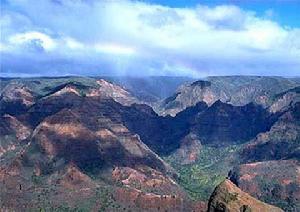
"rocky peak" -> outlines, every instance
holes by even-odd
[[[216,188],[211,196],[209,200],[208,207],[208,212],[216,212],[239,211],[246,212],[251,211],[265,211],[280,212],[284,212],[280,208],[264,203],[256,199],[248,194],[244,192],[229,180],[226,180],[219,184]]]
[[[34,95],[32,91],[27,87],[24,85],[20,83],[11,83],[5,87],[1,95],[1,99],[4,101],[8,102],[19,101],[26,106],[29,106],[33,104],[34,102]]]
[[[1,114],[6,113],[13,115],[24,113],[27,109],[35,103],[35,99],[34,94],[29,88],[24,85],[20,83],[11,83],[6,86],[1,94],[0,100]]]
[[[220,98],[218,94],[215,93],[211,87],[211,83],[207,81],[197,81],[195,82],[185,86],[180,87],[176,93],[176,94],[162,102],[159,109],[158,109],[162,115],[166,115],[168,114],[172,116],[175,116],[178,112],[182,111],[188,107],[194,106],[195,105],[199,102],[204,102],[209,105],[211,105],[217,100]]]
[[[91,89],[87,94],[87,96],[94,97],[92,96],[109,97],[120,103],[124,105],[130,105],[134,103],[138,103],[139,102],[131,93],[120,86],[109,82],[103,79],[101,79],[96,81],[99,86],[99,88]]]
[[[68,93],[74,93],[76,95],[80,96],[80,94],[75,86],[70,85],[66,85],[66,86],[52,94],[49,96],[58,96]]]
[[[0,118],[1,123],[0,126],[0,135],[3,135],[14,134],[18,140],[24,140],[28,138],[31,134],[32,129],[31,131],[30,127],[27,126],[21,122],[15,117],[11,115],[7,114]]]
[[[282,93],[276,95],[275,99],[271,106],[269,107],[269,111],[273,113],[279,112],[283,112],[285,111],[295,104],[298,102],[300,102],[300,86],[299,86],[292,89],[286,91]]]
[[[242,106],[252,102],[259,104],[265,108],[270,106],[273,102],[274,95],[299,86],[299,82],[295,80],[278,77],[265,77],[233,76],[229,76],[225,77],[209,77],[204,80],[199,80],[189,84],[181,86],[172,97],[165,99],[160,105],[157,110],[160,114],[165,115],[169,114],[173,116],[188,107],[193,106],[198,102],[202,101],[206,103],[210,106],[216,101],[220,99],[222,102],[229,103],[235,106]]]
[[[49,88],[48,86],[42,89],[48,92],[43,96],[46,98],[48,98],[52,96],[59,96],[70,93],[76,94],[76,95],[80,96],[84,93],[83,92],[92,87],[83,84],[80,82],[74,81],[70,81],[72,82],[68,82],[60,84],[52,88],[51,85]]]

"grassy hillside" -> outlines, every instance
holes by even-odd
[[[178,171],[179,175],[179,183],[187,192],[194,200],[200,200],[207,201],[210,195],[213,191],[215,187],[225,179],[229,171],[238,163],[237,154],[242,145],[233,145],[225,147],[220,148],[214,147],[202,146],[198,160],[195,163],[187,165],[181,165],[176,157],[172,156],[166,157],[165,160],[169,163]]]

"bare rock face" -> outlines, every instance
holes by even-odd
[[[51,211],[54,207],[63,210],[72,209],[77,210],[81,206],[90,211],[166,211],[207,211],[206,203],[199,201],[192,201],[177,182],[177,172],[163,160],[161,156],[175,157],[178,164],[187,165],[197,162],[202,148],[212,145],[216,148],[234,144],[241,145],[241,151],[233,154],[237,162],[246,163],[231,171],[230,179],[243,189],[244,193],[229,181],[222,183],[212,196],[209,207],[209,211],[281,211],[251,197],[244,192],[248,192],[259,199],[286,209],[298,209],[299,191],[299,117],[298,91],[293,89],[297,83],[279,78],[241,77],[218,77],[197,81],[179,89],[176,95],[164,101],[160,112],[165,115],[170,114],[174,116],[160,116],[149,106],[141,103],[129,92],[122,87],[104,80],[78,78],[73,83],[71,78],[29,81],[10,83],[1,91],[0,132],[0,189],[1,209],[25,211],[38,208]],[[273,92],[281,94],[272,98]],[[281,84],[274,88],[277,82]]]
[[[221,184],[217,186],[210,198],[208,205],[208,211],[211,212],[241,212],[239,211],[246,212],[251,211],[258,212],[262,211],[275,212],[283,212],[283,210],[274,206],[264,203],[256,199],[248,194],[244,192],[229,180],[224,180]]]
[[[15,117],[11,115],[7,114],[2,115],[4,116],[0,116],[0,164],[6,164],[8,163],[15,158],[15,157],[27,144],[29,142],[32,131],[31,127],[24,123],[20,121]]]
[[[29,88],[24,85],[20,83],[9,83],[3,90],[1,94],[0,101],[0,105],[1,109],[0,113],[8,113],[12,115],[20,114],[25,112],[26,110],[27,109],[35,103],[35,99],[34,94]]]
[[[79,96],[81,95],[77,89],[77,87],[76,86],[71,84],[70,82],[69,84],[67,84],[56,91],[49,95],[47,95],[47,99],[48,98],[52,96],[59,96],[64,94],[68,94],[72,93]]]
[[[273,117],[260,106],[253,103],[248,104],[243,106],[235,106],[221,102],[222,101],[218,100],[212,106],[208,108],[204,111],[199,113],[195,118],[195,122],[193,126],[192,130],[201,140],[202,144],[212,144],[219,145],[231,143],[242,143],[247,141],[257,135],[257,133],[267,131],[271,127],[275,119],[277,118]]]
[[[181,144],[179,150],[178,148],[174,154],[173,152],[173,157],[175,157],[177,161],[179,161],[181,165],[191,164],[195,162],[198,158],[200,153],[201,147],[201,142],[198,137],[198,136],[192,133],[190,133],[182,139]]]
[[[139,103],[138,99],[137,99],[133,96],[126,90],[120,86],[109,82],[105,80],[101,79],[96,81],[100,88],[92,89],[87,93],[87,96],[92,96],[109,97],[113,99],[123,105],[128,105],[128,106],[134,103]]]
[[[109,165],[125,165],[132,166],[140,164],[148,165],[153,168],[160,170],[164,172],[169,169],[162,160],[145,145],[141,141],[138,136],[131,133],[122,123],[120,117],[120,111],[123,107],[112,100],[106,100],[96,97],[87,97],[78,105],[74,105],[70,108],[63,109],[57,113],[44,119],[36,128],[33,133],[32,139],[35,146],[43,152],[50,158],[54,158],[61,157],[65,160],[74,162],[79,168]],[[93,116],[88,114],[94,114]]]
[[[68,87],[50,94],[38,100],[28,111],[24,119],[34,127],[33,132],[28,135],[20,132],[21,137],[25,135],[29,141],[22,151],[17,154],[11,163],[0,164],[1,190],[1,198],[4,202],[2,207],[19,208],[18,201],[28,208],[34,208],[34,201],[39,201],[40,195],[47,195],[47,199],[51,200],[53,205],[61,205],[64,201],[72,208],[80,199],[93,198],[107,186],[113,190],[105,195],[113,201],[110,195],[119,187],[128,187],[132,189],[138,189],[147,195],[139,199],[141,205],[153,204],[157,196],[164,195],[170,195],[170,208],[179,206],[171,195],[180,195],[184,201],[188,199],[173,179],[176,175],[175,171],[147,146],[141,140],[139,136],[129,131],[123,123],[122,115],[128,108],[116,102],[111,97],[87,96],[82,96],[72,89]],[[20,130],[27,128],[9,115],[5,118]],[[105,206],[96,202],[95,207],[100,208]],[[16,199],[10,200],[9,195],[13,195]],[[122,201],[114,204],[123,205]],[[59,199],[55,194],[59,192]],[[36,192],[32,194],[33,187]],[[47,188],[53,188],[49,192]],[[12,129],[13,133],[17,135]]]
[[[75,93],[73,92],[68,92],[64,93],[64,92],[58,95],[50,95],[40,99],[31,107],[30,107],[25,115],[24,115],[30,124],[34,127],[35,127],[47,117],[52,115],[58,112],[63,109],[69,109],[73,107],[77,107],[81,105],[83,100],[83,98]]]
[[[4,114],[0,119],[1,120],[0,135],[5,135],[14,134],[19,141],[21,141],[26,139],[30,136],[32,131],[29,126],[28,126],[21,122],[15,117],[8,114]]]
[[[8,102],[16,101],[20,102],[20,104],[27,106],[29,106],[33,104],[34,103],[34,99],[32,91],[29,88],[22,84],[16,83],[12,83],[10,84],[4,88],[4,90],[2,93],[2,100]]]
[[[284,111],[286,110],[294,104],[300,101],[300,88],[299,86],[281,93],[276,95],[276,97],[274,101],[270,107],[269,106],[269,111],[273,113]]]
[[[299,200],[300,194],[300,165],[299,161],[295,160],[277,160],[275,161],[268,161],[245,164],[239,166],[234,169],[230,172],[230,178],[239,188],[253,196],[270,204],[274,204],[278,205],[286,210],[293,211],[298,211],[300,208]]]
[[[183,195],[183,193],[176,182],[171,178],[154,169],[150,168],[146,166],[141,166],[134,169],[127,167],[117,167],[113,170],[112,175],[112,179],[117,182],[127,187],[136,188],[145,191],[156,193],[164,193],[167,191],[171,194]]]
[[[117,189],[116,197],[119,201],[129,205],[131,205],[142,210],[149,211],[165,210],[176,211],[183,211],[184,204],[183,202],[184,200],[178,196],[174,195],[160,195],[152,193],[146,193],[139,191],[141,190],[131,189],[122,188],[118,190]]]
[[[118,188],[114,196],[118,202],[124,203],[124,205],[133,209],[133,211],[173,211],[177,212],[192,211],[197,211],[202,212],[206,211],[207,207],[204,202],[193,202],[186,199],[181,196],[175,195],[166,194],[162,195],[153,193],[145,193],[140,190],[136,189],[122,188]]]
[[[240,154],[243,161],[246,162],[251,162],[265,160],[272,160],[283,159],[296,158],[296,159],[300,157],[300,103],[298,102],[289,108],[274,124],[269,131],[259,134],[250,142],[243,148]]]
[[[199,80],[190,84],[184,85],[179,88],[174,95],[164,100],[157,109],[158,112],[163,115],[168,115],[174,116],[179,112],[191,106],[195,105],[199,102],[206,102],[209,106],[218,100],[237,106],[241,106],[253,102],[260,105],[265,108],[269,106],[273,103],[273,97],[274,95],[299,86],[299,82],[288,79],[277,77],[272,77],[228,76],[226,77],[209,77],[204,80]],[[276,106],[274,106],[275,111]]]
[[[89,176],[83,173],[75,164],[71,163],[65,168],[64,172],[65,171],[62,175],[61,179],[59,179],[56,183],[61,185],[65,188],[68,189],[72,189],[81,190],[85,188],[85,190],[88,190],[96,185]]]
[[[219,99],[221,94],[215,92],[211,87],[211,82],[207,81],[203,81],[199,80],[199,81],[194,82],[189,85],[183,86],[178,89],[177,93],[170,97],[164,100],[159,110],[160,110],[162,115],[166,115],[168,114],[172,116],[175,116],[178,112],[182,111],[187,108],[195,105],[199,102],[204,102],[209,105],[211,105],[216,101]],[[225,97],[226,95],[222,93]]]
[[[114,198],[125,206],[130,208],[134,211],[171,211],[176,211],[180,212],[187,211],[206,211],[206,203],[199,201],[194,202],[190,200],[173,179],[155,170],[145,166],[141,166],[134,169],[127,167],[116,167],[112,173],[112,179],[122,185],[122,187],[117,188],[114,195]]]
[[[162,117],[157,115],[150,106],[134,104],[126,110],[123,110],[122,115],[122,119],[125,125],[130,131],[135,133],[139,135],[142,141],[151,149],[157,153],[161,155],[168,154],[172,152],[177,149],[180,145],[180,141],[188,132],[188,126],[185,121],[176,121],[171,117]]]

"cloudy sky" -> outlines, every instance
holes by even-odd
[[[115,0],[1,0],[1,40],[0,44],[1,62],[0,76],[38,76],[45,75],[49,76],[66,75],[129,75],[133,76],[154,75],[185,75],[199,77],[210,75],[278,75],[291,76],[300,75],[300,0],[267,0],[263,1],[253,0],[228,1],[222,0],[198,0],[182,1],[161,0],[143,1]]]

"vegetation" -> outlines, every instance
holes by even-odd
[[[87,152],[92,160],[86,160],[85,153],[81,158],[74,155],[80,153],[76,147],[71,156],[51,158],[32,140],[32,145],[26,146],[30,140],[18,142],[15,135],[2,135],[0,139],[0,145],[5,150],[0,162],[10,163],[20,151],[22,147],[26,147],[26,153],[22,159],[22,180],[16,184],[25,187],[22,191],[24,195],[17,200],[17,204],[26,205],[30,207],[37,208],[41,211],[110,211],[131,209],[136,206],[124,207],[123,203],[118,204],[113,198],[114,188],[123,186],[121,182],[113,183],[111,177],[111,171],[107,177],[103,171],[107,163],[110,168],[113,163],[105,158],[108,154],[114,154],[113,159],[116,164],[128,164],[119,160],[127,157],[118,157],[124,153],[122,148],[112,148],[109,153],[101,155],[97,148],[86,148]],[[207,201],[216,186],[225,179],[230,170],[241,163],[246,163],[265,160],[299,158],[299,135],[295,139],[292,133],[287,133],[286,126],[290,127],[292,132],[297,132],[300,114],[297,105],[290,112],[296,120],[289,124],[289,120],[284,120],[275,127],[276,130],[266,137],[270,140],[264,140],[258,150],[253,151],[253,160],[242,160],[247,154],[240,154],[243,144],[233,144],[225,141],[226,130],[220,133],[221,140],[215,139],[218,144],[225,142],[224,146],[213,147],[204,144],[204,139],[200,138],[203,144],[197,161],[189,165],[182,165],[180,159],[173,155],[168,155],[164,159],[176,169],[179,174],[178,182],[186,191],[192,199],[197,200]],[[105,102],[102,112],[97,110],[94,114],[98,121],[82,118],[82,122],[92,131],[94,125],[102,124],[110,129],[111,125],[106,123],[106,115],[110,118],[112,124],[120,124],[118,116],[122,117],[122,123],[133,133],[140,135],[143,141],[154,151],[161,148],[161,152],[168,154],[179,147],[182,136],[189,132],[193,132],[188,124],[196,114],[200,114],[203,105],[199,104],[182,112],[175,118],[179,122],[174,122],[170,116],[165,118],[159,117],[147,108],[142,106],[122,107],[118,104],[106,105]],[[47,78],[15,79],[11,81],[19,82],[28,87],[35,95],[40,97],[52,94],[67,86],[73,86],[77,88],[81,96],[85,97],[88,90],[99,86],[94,78],[65,77],[63,78]],[[290,183],[285,187],[281,186],[282,182],[276,179],[275,169],[271,167],[261,173],[272,173],[272,176],[263,177],[260,173],[257,183],[263,194],[256,198],[289,210],[293,204],[300,208],[293,197],[299,187],[296,183]],[[57,170],[61,170],[70,161],[75,162],[78,167],[94,181],[97,186],[93,186],[81,189],[80,185],[62,187],[58,180],[62,177]],[[242,79],[244,84],[251,84],[253,80],[258,82],[239,93],[240,87],[240,79],[231,82],[233,78],[228,78],[229,83],[216,83],[218,78],[213,79],[212,88],[220,92],[226,84],[226,92],[237,93],[238,97],[247,96],[246,100],[253,101],[251,93],[254,89],[255,96],[266,95],[262,91],[266,90],[258,77]],[[144,188],[143,184],[133,181],[131,186],[146,192],[157,194],[163,194],[165,189],[172,194],[171,189],[161,188],[155,185],[151,188]],[[238,123],[236,128],[241,129],[241,135],[253,130],[240,125],[244,119],[240,122],[234,122],[236,117],[228,118],[229,122]],[[177,107],[181,102],[175,101],[178,93],[164,101],[171,107]],[[144,157],[144,162],[160,169],[160,163],[154,163],[152,157]],[[42,114],[43,118],[61,109],[59,104],[53,101],[54,106],[49,113]],[[31,110],[28,117],[32,116],[34,128],[39,122],[35,120],[36,116],[41,116],[39,112],[34,115]],[[41,176],[33,175],[34,164],[39,164]],[[236,195],[229,193],[225,198],[226,202],[235,201]],[[271,88],[277,82],[277,78],[271,79],[266,86]],[[91,114],[89,110],[79,110],[80,117]],[[209,121],[217,114],[214,110],[205,120]],[[201,86],[209,85],[198,80],[194,85]],[[57,150],[61,149],[60,144],[68,137],[61,137]],[[239,210],[244,211],[251,210],[246,205]],[[293,87],[294,83],[286,82],[286,87]],[[246,117],[250,116],[252,110],[246,110]],[[54,120],[62,120],[64,116],[57,116]],[[290,194],[284,200],[280,194]],[[299,87],[291,89],[299,94]],[[237,130],[231,130],[233,135],[237,134]],[[279,87],[280,92],[287,88]],[[47,135],[52,136],[53,132],[49,131]],[[157,92],[149,94],[156,97]],[[136,95],[145,95],[136,91]],[[73,145],[77,145],[77,142],[69,142]],[[225,119],[224,126],[229,126]],[[85,151],[80,144],[80,151]],[[13,196],[9,192],[4,195]],[[71,151],[61,151],[64,154]],[[288,172],[284,170],[284,177]],[[250,122],[251,127],[256,125]],[[229,110],[225,115],[231,114]],[[259,114],[253,118],[261,117]],[[280,171],[278,176],[283,175]],[[80,99],[87,100],[88,97]],[[134,155],[132,162],[136,159]],[[21,119],[28,118],[22,116]],[[293,138],[289,140],[289,136]]]
[[[79,88],[83,89],[84,91],[86,88],[93,87],[98,87],[98,84],[97,84],[95,79],[87,77],[60,77],[56,78],[46,77],[41,77],[39,78],[21,78],[23,79],[18,78],[12,79],[9,81],[5,81],[1,79],[2,86],[0,88],[0,92],[2,92],[2,90],[5,86],[7,84],[13,82],[18,83],[22,83],[39,96],[44,96],[48,94],[54,93],[56,88],[58,89],[65,85],[70,84],[70,85],[79,86]]]
[[[42,189],[37,190],[31,195],[35,196],[38,201],[33,208],[37,208],[39,212],[53,211],[73,212],[77,212],[100,211],[98,212],[107,211],[113,211],[120,210],[121,206],[114,199],[112,194],[114,187],[107,185],[103,185],[100,187],[94,188],[91,195],[85,198],[82,198],[81,194],[71,190],[65,192],[70,192],[70,198],[68,197],[69,195],[63,194],[54,195],[55,190],[56,190],[55,186],[49,187],[45,187]],[[81,198],[77,197],[75,203],[73,197],[80,194]],[[31,211],[36,211],[35,209]]]
[[[285,209],[287,211],[296,211],[299,206],[300,206],[299,203],[296,198],[292,198],[289,196],[286,201],[282,200],[281,196],[283,195],[287,195],[288,196],[289,194],[296,193],[299,188],[299,186],[294,182],[292,183],[288,186],[283,186],[281,182],[275,178],[273,179],[269,179],[265,177],[261,176],[257,176],[258,185],[261,190],[263,191],[261,197],[260,195],[260,200],[261,200],[270,204],[276,205],[281,208]],[[288,171],[290,170],[285,170]]]
[[[232,167],[238,163],[237,159],[237,151],[240,149],[241,145],[233,145],[222,148],[205,146],[202,147],[199,158],[194,164],[188,165],[182,165],[177,161],[175,157],[171,156],[165,158],[167,162],[168,162],[178,171],[180,176],[178,181],[181,186],[185,189],[192,199],[196,200],[200,200],[207,201],[210,195],[213,191],[215,187],[225,179],[228,173],[232,168]]]
[[[1,158],[0,163],[7,164],[9,164],[14,158],[17,152],[19,152],[22,146],[22,144],[21,142],[17,142],[17,139],[15,135],[3,135],[5,136],[0,136],[0,147],[4,150],[5,150],[1,155],[0,153]],[[1,150],[0,152],[1,154]]]

